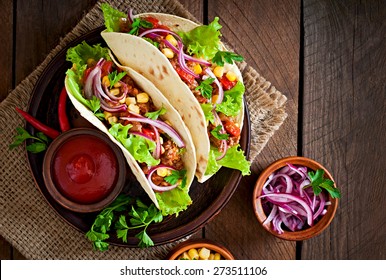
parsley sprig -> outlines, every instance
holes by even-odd
[[[310,177],[311,184],[305,187],[312,187],[313,191],[315,195],[319,195],[322,191],[322,189],[324,189],[330,194],[332,198],[341,198],[341,195],[340,190],[334,187],[334,183],[332,180],[326,179],[324,177],[324,173],[325,173],[323,169],[319,169],[315,171],[317,172],[309,171],[308,173],[309,179]]]
[[[35,141],[31,144],[26,146],[27,150],[33,153],[38,153],[43,151],[47,149],[47,147],[49,140],[47,136],[41,132],[37,132],[35,137],[33,136],[27,132],[24,128],[20,127],[16,127],[17,134],[14,138],[14,142],[9,145],[9,148],[12,149],[16,148],[28,139],[31,139]]]
[[[136,35],[140,34],[139,33],[139,29],[142,27],[147,29],[152,28],[153,28],[153,24],[152,23],[145,20],[143,20],[139,18],[135,18],[133,21],[132,26],[131,24],[132,28],[129,32],[129,34]]]
[[[165,114],[167,109],[162,106],[159,110],[152,112],[148,112],[144,115],[147,117],[153,120],[155,120],[161,115]]]
[[[219,66],[224,66],[224,61],[228,63],[228,64],[232,64],[234,60],[240,62],[244,60],[244,59],[242,56],[232,52],[224,51],[218,51],[215,55],[211,61]]]
[[[212,95],[213,88],[211,84],[213,83],[215,79],[213,78],[208,78],[204,80],[200,83],[200,85],[195,88],[195,90],[199,90],[201,92],[202,96],[208,99],[209,99],[213,96]]]
[[[162,213],[152,203],[149,207],[143,203],[138,199],[135,199],[127,195],[119,195],[115,201],[99,213],[90,229],[86,234],[87,239],[91,241],[95,250],[104,251],[108,250],[109,243],[105,241],[110,237],[109,231],[110,232],[113,225],[116,230],[117,237],[122,239],[123,242],[127,242],[128,231],[132,229],[143,228],[142,231],[135,235],[139,240],[139,247],[144,247],[153,246],[154,243],[146,232],[147,227],[152,223],[161,222],[163,218]],[[127,213],[128,217],[130,217],[130,226],[127,224],[126,217],[123,213]]]
[[[123,71],[123,72],[118,73],[117,70],[114,71],[108,74],[108,78],[110,83],[110,89],[126,75],[127,73]]]
[[[182,170],[172,170],[172,171],[171,175],[164,177],[164,180],[168,183],[172,185],[176,184],[178,181],[178,180],[182,179],[180,186],[180,188],[184,188],[186,186],[186,182],[187,178],[186,175],[187,171],[184,169]]]
[[[220,125],[216,126],[211,132],[211,133],[216,139],[223,140],[228,140],[229,136],[229,135],[225,133],[221,133],[220,131],[222,130],[222,126]]]

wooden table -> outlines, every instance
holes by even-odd
[[[386,89],[386,1],[381,1],[273,0],[216,1],[182,0],[183,4],[199,19],[205,23],[212,20],[216,15],[220,16],[223,26],[222,33],[255,69],[288,97],[287,109],[288,117],[284,124],[272,138],[259,157],[257,170],[250,176],[242,181],[233,197],[220,214],[201,231],[196,234],[220,242],[230,249],[238,259],[386,259],[386,217],[385,212],[386,123],[385,119]],[[332,173],[343,194],[336,216],[329,228],[321,235],[313,239],[301,242],[287,242],[270,236],[256,221],[251,205],[252,188],[259,172],[272,161],[288,155],[301,155],[313,158],[326,166]],[[0,63],[2,71],[0,77],[0,100],[34,69],[58,42],[96,1],[81,1],[3,0],[0,12]],[[0,243],[0,259],[25,258],[1,238]]]

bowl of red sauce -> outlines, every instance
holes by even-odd
[[[267,231],[275,236],[285,240],[298,241],[305,240],[316,236],[320,234],[329,226],[333,219],[337,210],[340,193],[330,172],[321,164],[310,158],[295,156],[280,159],[269,165],[260,175],[255,185],[253,196],[253,203],[254,211],[258,221]]]
[[[49,146],[46,152],[43,163],[43,178],[50,195],[60,204],[64,207],[75,212],[86,213],[98,211],[102,209],[113,201],[123,189],[125,183],[126,173],[126,162],[121,150],[103,133],[98,130],[90,128],[76,128],[68,131],[62,134],[53,141]]]

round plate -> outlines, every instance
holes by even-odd
[[[217,215],[233,195],[242,176],[239,171],[225,168],[221,168],[219,172],[206,182],[202,184],[195,179],[190,187],[190,193],[193,203],[176,217],[172,216],[165,217],[163,222],[149,226],[147,232],[157,246],[183,238],[197,231]],[[81,43],[84,39],[89,45],[98,43],[105,46],[100,33],[104,28],[100,27],[75,40],[58,53],[45,69],[33,90],[29,106],[29,113],[36,118],[51,127],[60,130],[58,121],[57,106],[59,94],[64,84],[65,73],[72,65],[65,60],[67,49]],[[90,213],[86,214],[73,212],[64,208],[51,197],[43,181],[42,171],[44,152],[37,154],[27,152],[27,156],[31,170],[39,190],[52,207],[65,221],[78,230],[84,233],[88,231],[98,213]],[[124,193],[139,197],[146,203],[151,202],[136,180],[133,174],[128,170]],[[246,155],[249,155],[250,127],[248,111],[246,108],[243,127],[241,134],[240,144]],[[68,100],[67,111],[72,127],[94,127],[82,118]],[[122,246],[137,247],[138,239],[134,237],[137,232],[132,231],[125,244],[112,233],[107,241],[111,244]],[[26,128],[29,133],[35,134],[36,130],[27,123]]]

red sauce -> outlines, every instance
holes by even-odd
[[[110,193],[116,183],[118,175],[118,165],[116,156],[113,150],[104,142],[95,136],[87,135],[78,135],[67,141],[60,147],[55,155],[52,168],[54,182],[60,192],[70,200],[84,204],[90,204],[100,201]]]

